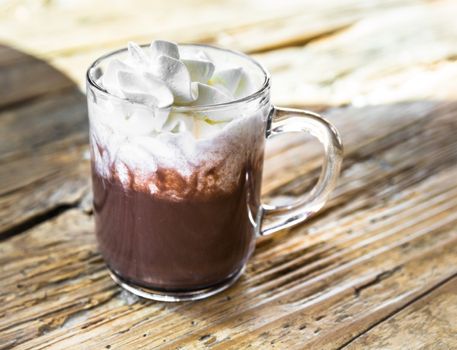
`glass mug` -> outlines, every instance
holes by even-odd
[[[256,238],[298,224],[323,207],[338,177],[342,160],[342,144],[337,131],[330,123],[317,114],[300,110],[274,107],[270,101],[270,75],[260,64],[244,54],[211,46],[179,44],[180,51],[201,50],[219,60],[229,59],[249,72],[250,79],[257,83],[257,90],[248,96],[228,103],[203,106],[172,106],[170,115],[186,116],[197,123],[209,115],[222,115],[234,119],[208,138],[200,139],[189,134],[170,131],[150,133],[143,122],[160,115],[161,110],[112,95],[97,84],[97,80],[103,73],[110,59],[123,57],[127,53],[125,49],[108,54],[95,61],[87,71],[87,97],[89,114],[94,214],[98,246],[114,281],[127,290],[139,296],[160,301],[178,301],[203,299],[228,288],[240,277],[254,249]],[[321,142],[325,151],[325,159],[318,182],[312,190],[292,204],[279,206],[260,203],[260,193],[265,140],[278,135],[298,132],[311,134]]]

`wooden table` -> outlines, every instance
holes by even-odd
[[[0,349],[150,349],[155,348],[304,349],[457,349],[457,61],[457,3],[453,1],[294,1],[226,0],[217,2],[188,0],[179,2],[139,0],[134,2],[94,1],[33,2],[14,0],[0,2],[0,130]],[[324,210],[306,223],[271,237],[260,239],[244,276],[232,289],[202,302],[168,304],[141,300],[120,290],[110,279],[95,245],[90,199],[85,96],[82,92],[85,67],[100,54],[125,44],[128,39],[146,43],[154,38],[211,43],[249,52],[269,68],[273,78],[273,100],[280,105],[307,107],[323,111],[341,131],[345,147],[345,161],[338,188]],[[279,194],[282,200],[289,200],[311,186],[321,163],[321,150],[315,142],[289,138],[273,142],[269,147],[263,189],[266,198]]]

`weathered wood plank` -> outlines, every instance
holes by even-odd
[[[457,12],[457,3],[453,1],[437,1],[422,5],[377,13],[362,20],[337,35],[313,42],[304,47],[288,48],[254,56],[269,69],[273,77],[272,94],[278,104],[296,105],[313,104],[339,105],[352,104],[356,106],[385,104],[400,101],[427,99],[438,99],[442,100],[455,99],[457,95],[457,81],[453,78],[457,73],[457,48],[455,42],[457,35],[457,25],[453,14]]]
[[[256,253],[240,283],[222,295],[200,303],[172,305],[141,301],[121,293],[108,277],[95,246],[91,217],[74,208],[0,244],[0,348],[36,349],[45,348],[228,348],[337,348],[349,343],[349,347],[403,345],[403,339],[392,335],[392,326],[401,334],[412,328],[408,344],[438,345],[431,339],[424,339],[427,329],[413,327],[416,319],[439,319],[439,330],[456,332],[452,320],[455,291],[457,227],[457,142],[456,105],[441,100],[455,100],[457,88],[455,1],[393,1],[364,4],[351,0],[328,2],[295,1],[282,4],[252,1],[241,4],[235,0],[221,13],[219,2],[190,17],[186,11],[171,11],[176,5],[170,2],[138,1],[138,6],[110,2],[107,11],[94,11],[91,2],[68,3],[46,2],[31,9],[23,1],[0,5],[0,37],[48,59],[82,86],[86,66],[98,55],[131,39],[146,42],[158,37],[184,41],[201,41],[256,52],[293,45],[300,45],[255,56],[273,72],[273,101],[289,105],[350,105],[325,111],[342,132],[346,147],[346,158],[340,184],[325,210],[308,223],[273,237],[259,240]],[[0,89],[8,85],[9,91],[0,91],[0,116],[0,232],[24,230],[33,220],[60,207],[76,205],[88,190],[85,101],[68,78],[29,56],[0,48]],[[320,147],[309,140],[304,146],[297,137],[273,144],[268,157],[263,190],[269,196],[280,195],[282,201],[289,200],[310,187],[320,164]],[[195,1],[180,2],[180,9],[194,8]],[[452,338],[442,337],[443,347],[455,345]],[[415,103],[391,104],[406,99],[423,100]],[[336,34],[316,39],[337,30]]]
[[[410,349],[453,349],[457,348],[457,325],[455,321],[457,313],[457,276],[441,286],[425,297],[413,303],[388,320],[375,327],[347,346],[346,349],[399,349],[403,347],[407,344]]]
[[[88,126],[86,100],[85,96],[74,88],[58,94],[55,93],[27,104],[22,104],[14,108],[0,111],[0,138],[2,142],[0,145],[0,160],[19,158],[24,155],[30,155],[34,152],[53,143],[61,143],[70,138],[79,138],[87,143],[88,137]]]
[[[425,124],[430,123],[439,103],[435,101],[419,101],[412,103],[402,103],[391,105],[369,106],[361,108],[348,107],[324,110],[324,115],[342,132],[342,136],[345,147],[345,161],[343,166],[348,166],[352,164],[348,155],[353,155],[355,159],[360,160],[364,158],[364,147],[377,147],[377,143],[382,138],[386,146],[396,144],[397,140],[408,137],[414,132],[410,130],[421,130]],[[322,153],[321,146],[309,138],[304,146],[302,138],[291,138],[287,136],[287,141],[283,146],[284,138],[278,140],[268,154],[267,160],[268,164],[264,170],[263,192],[268,195],[277,195],[275,189],[279,188],[282,195],[288,194],[294,196],[312,183],[322,162]],[[382,177],[389,165],[373,161],[372,166],[376,166]],[[298,185],[298,191],[285,191],[284,187],[287,183],[288,189]],[[445,115],[450,112],[444,110],[440,112]],[[371,149],[368,154],[375,151]],[[298,179],[294,184],[293,179]],[[311,172],[314,176],[310,177]]]
[[[417,6],[388,7],[382,11],[369,11],[363,14],[346,8],[345,12],[351,15],[343,17],[352,20],[352,26],[335,34],[305,45],[293,35],[284,35],[277,43],[272,39],[276,38],[271,32],[278,32],[278,27],[294,31],[302,36],[309,35],[313,28],[329,21],[343,21],[335,8],[327,13],[310,9],[285,18],[281,22],[267,21],[263,25],[242,26],[210,39],[173,38],[179,41],[203,41],[249,52],[261,50],[260,44],[276,46],[298,45],[295,47],[277,50],[254,56],[271,71],[273,79],[272,97],[275,103],[291,106],[314,105],[329,105],[338,106],[352,103],[358,106],[421,99],[455,99],[457,79],[450,78],[457,76],[456,49],[454,44],[457,30],[453,15],[457,10],[457,5],[454,1],[420,2]],[[85,70],[94,59],[112,48],[99,46],[86,52],[80,52],[70,55],[50,57],[50,61],[83,87]],[[315,13],[328,17],[324,22],[320,17],[304,18]],[[152,36],[140,41],[146,42],[158,36]],[[117,47],[125,46],[125,41],[117,43]],[[256,33],[262,33],[261,41]]]
[[[165,38],[180,41],[209,41],[229,44],[234,48],[262,50],[287,43],[305,41],[310,38],[328,32],[373,12],[391,8],[397,8],[426,2],[410,0],[404,1],[394,0],[382,1],[378,0],[362,5],[357,0],[346,0],[326,2],[317,2],[309,0],[289,1],[283,3],[234,0],[227,0],[216,3],[209,1],[196,2],[191,0],[174,2],[136,0],[128,3],[119,2],[115,4],[107,0],[97,2],[97,7],[103,11],[95,10],[92,2],[87,0],[70,3],[46,2],[41,6],[20,2],[0,15],[0,40],[16,45],[23,50],[42,57],[46,57],[90,50],[102,47],[106,49],[125,45],[128,40],[149,41],[153,38]]]
[[[0,45],[0,108],[6,105],[16,103],[67,88],[74,87],[75,83],[71,81],[68,77],[58,71],[47,63],[34,57],[11,48],[4,45]]]
[[[349,148],[341,183],[326,211],[306,224],[277,236],[260,240],[254,257],[240,283],[221,295],[202,302],[176,305],[167,305],[122,297],[109,278],[95,249],[91,216],[72,210],[23,234],[5,241],[1,246],[0,275],[2,282],[0,293],[0,342],[6,348],[15,345],[19,349],[62,348],[102,348],[108,345],[112,348],[159,347],[204,348],[209,346],[235,348],[251,345],[255,348],[286,347],[335,348],[344,344],[456,274],[457,252],[457,184],[457,141],[450,136],[456,129],[457,106],[453,104],[437,105],[432,103],[428,113],[419,115],[418,103],[387,107],[370,114],[371,127],[352,141],[351,135],[357,135],[355,124],[362,114],[350,108],[331,114],[332,120],[346,119],[342,131]],[[378,127],[377,134],[371,129]]]
[[[293,104],[342,104],[350,102],[360,105],[400,100],[409,97],[400,91],[406,91],[413,96],[429,96],[432,100],[454,96],[457,71],[453,58],[457,53],[453,44],[457,31],[452,15],[455,5],[450,1],[401,3],[394,1],[386,3],[377,2],[367,7],[358,5],[358,2],[346,1],[335,7],[330,4],[292,4],[273,17],[241,26],[236,22],[233,28],[206,40],[212,43],[231,45],[238,41],[244,50],[261,50],[269,45],[278,46],[282,42],[287,45],[298,38],[293,35],[308,35],[312,26],[320,25],[319,16],[327,17],[325,23],[342,18],[337,11],[345,11],[365,19],[339,34],[312,43],[303,48],[281,50],[257,56],[273,71],[273,100],[280,103]],[[2,114],[0,123],[10,124],[0,132],[6,136],[0,146],[4,153],[0,157],[19,152],[23,158],[11,163],[15,174],[21,174],[18,182],[9,168],[1,169],[6,185],[1,191],[7,198],[1,197],[0,231],[8,230],[60,206],[78,202],[87,188],[79,175],[68,176],[76,165],[88,168],[80,160],[85,151],[80,141],[83,136],[76,129],[86,130],[84,123],[85,104],[83,96],[75,94],[75,100],[71,101],[60,96],[53,98],[61,90],[72,91],[71,81],[45,63],[11,50],[2,50],[0,72],[17,72],[0,75],[6,77],[11,88],[0,103],[10,104],[45,94],[51,94],[44,102],[18,109],[12,108]],[[298,144],[295,152],[288,152],[289,156],[278,155],[281,161],[267,169],[264,191],[268,192],[290,180],[317,167],[320,161],[316,157],[301,166],[303,159]],[[58,182],[59,189],[67,186],[65,179],[68,178],[69,196],[60,190],[53,196],[53,176],[46,176],[61,165],[48,167],[39,160],[40,151],[33,147],[68,137],[68,141],[60,141],[81,151],[61,151],[70,155]],[[68,56],[55,56],[51,62],[82,84],[86,67],[96,56],[106,51],[107,46]],[[274,41],[258,43],[255,39],[257,30],[272,30],[278,27],[292,28],[280,38],[267,35]],[[72,27],[90,10],[82,5],[82,12],[75,11]],[[44,129],[43,133],[24,127],[39,120]],[[409,83],[409,77],[423,76],[427,83]],[[57,9],[35,10],[62,16],[64,9]],[[21,170],[20,166],[29,167],[28,159],[33,159],[34,170]],[[63,112],[68,101],[68,115],[51,112],[53,108]],[[318,148],[309,145],[308,154],[318,154]],[[52,117],[42,113],[43,108],[49,108]],[[118,25],[117,16],[107,22]],[[29,185],[21,195],[21,183]],[[49,36],[43,31],[37,31],[36,36]],[[32,80],[24,87],[25,76]],[[7,20],[2,25],[16,27]],[[289,176],[276,176],[278,171],[283,172]],[[14,122],[16,112],[23,115]],[[390,31],[385,31],[385,23],[389,23]],[[385,38],[372,42],[371,37]],[[63,159],[59,150],[55,158]],[[42,198],[58,198],[54,200],[43,199],[37,200],[38,196]],[[20,143],[26,140],[29,146],[25,147]],[[21,62],[29,62],[24,70]],[[88,20],[88,28],[95,24]],[[357,135],[359,127],[352,132]],[[18,201],[17,209],[12,205]],[[14,11],[14,4],[8,11]],[[361,118],[357,123],[366,122]],[[37,43],[29,39],[27,43]],[[308,11],[302,12],[305,5]],[[49,132],[56,128],[57,133]],[[62,43],[71,43],[70,39]],[[380,13],[378,7],[384,8]]]
[[[43,101],[38,101],[38,105],[33,104],[29,107],[14,108],[2,113],[1,117],[3,141],[1,147],[2,154],[0,157],[9,156],[13,153],[18,152],[22,153],[23,160],[17,159],[10,164],[15,173],[20,174],[19,179],[6,167],[2,168],[5,186],[1,192],[8,195],[0,199],[3,210],[1,217],[0,231],[8,230],[60,206],[75,203],[80,199],[80,194],[87,190],[87,186],[79,187],[84,182],[79,175],[75,173],[72,164],[87,169],[87,164],[81,165],[79,161],[84,153],[84,148],[81,144],[81,138],[87,127],[84,123],[84,98],[75,92],[75,99],[71,101],[67,98],[57,94],[63,89],[71,89],[71,81],[45,63],[23,55],[17,51],[3,49],[2,54],[1,65],[8,74],[0,74],[1,79],[7,82],[11,88],[9,94],[1,94],[4,98],[3,103],[8,104],[25,100],[38,96],[45,93],[51,96]],[[285,21],[281,26],[288,28],[288,24],[292,23],[291,28],[297,33],[303,28],[303,35],[309,35],[308,29],[320,22],[314,17],[307,21],[303,16],[311,16],[311,9],[319,10],[324,6],[322,16],[328,14],[330,18],[337,20],[341,17],[338,11],[343,10],[362,17],[370,13],[370,18],[366,19],[367,23],[380,23],[385,16],[393,16],[391,9],[400,6],[412,7],[413,2],[400,5],[396,1],[390,2],[384,11],[377,11],[379,6],[377,2],[367,7],[358,5],[358,2],[346,1],[335,8],[329,5],[318,5],[307,7],[307,11],[296,11],[292,16],[291,11],[296,10],[296,6],[303,6],[303,4],[292,4],[290,8],[284,9],[284,18],[277,20],[273,18],[261,20],[267,30],[273,30],[278,21]],[[265,192],[268,191],[301,174],[311,166],[315,168],[319,161],[309,162],[304,166],[300,167],[293,166],[301,163],[303,157],[296,157],[294,152],[286,159],[291,162],[286,168],[289,177],[277,177],[272,171],[270,175],[267,168]],[[62,68],[64,72],[68,73],[76,78],[81,83],[84,78],[84,70],[93,58],[93,51],[81,55],[60,57],[55,59],[53,63]],[[222,35],[214,38],[212,42],[233,45],[227,41],[230,36],[236,43],[241,38],[247,38],[242,48],[248,50],[256,50],[255,45],[259,42],[254,39],[255,28],[264,28],[253,24],[240,26],[230,31],[230,35]],[[298,103],[289,83],[283,84],[282,73],[277,65],[273,64],[274,84],[277,88],[273,94],[274,100],[292,103]],[[436,30],[432,30],[429,41],[425,41],[429,47],[434,39],[438,54],[429,56],[434,60],[446,59],[452,55],[455,49],[449,48],[449,39],[452,35],[452,31],[449,35],[438,36]],[[341,48],[352,39],[359,43],[367,43],[371,41],[363,39],[363,30],[357,29],[351,29],[341,34],[323,41],[329,47],[334,45]],[[70,138],[66,143],[70,147],[75,146],[78,151],[68,151],[63,147],[51,157],[48,152],[41,156],[41,151],[33,147],[47,143],[51,143],[60,138]],[[422,21],[423,13],[428,11],[429,7],[439,14],[452,12],[447,2],[429,5],[423,3],[420,11],[416,10],[411,13],[414,21]],[[318,42],[304,49],[308,54],[310,62],[328,62],[321,59],[331,52]],[[291,63],[291,56],[284,57],[284,51],[277,51],[276,53],[259,56],[261,61],[269,63],[273,57],[287,65]],[[51,183],[53,177],[45,174],[52,174],[57,168],[62,169],[58,187],[64,189],[68,185],[68,190],[60,190],[54,196],[52,188],[57,186]],[[349,70],[346,74],[357,77],[359,71],[356,64],[349,65],[345,60],[339,59],[335,62],[342,62],[342,68],[337,69]],[[366,62],[366,56],[370,49],[368,44],[360,44],[361,48],[357,52],[355,63]],[[408,32],[404,36],[404,41],[414,48],[415,38],[414,33]],[[58,165],[47,168],[44,161],[51,158],[61,159],[53,163]],[[384,26],[375,25],[371,34],[378,34],[384,31]],[[30,167],[29,159],[33,163],[34,172],[21,170],[20,166]],[[446,85],[446,91],[453,92],[452,84],[456,79],[446,79],[450,81]],[[318,72],[319,64],[309,66],[304,60],[310,72]],[[76,12],[74,18],[79,18],[90,8],[86,7],[81,13]],[[453,18],[444,16],[442,21],[446,26],[451,19],[454,24]],[[425,84],[429,92],[437,92],[436,87]],[[297,72],[299,67],[293,65],[288,68],[288,72],[292,71]],[[304,96],[300,95],[300,101],[317,101],[312,97],[308,100]],[[69,168],[59,163],[64,157],[67,161]],[[98,48],[97,55],[103,53],[107,48]],[[336,101],[329,98],[328,103],[339,103],[345,101]],[[54,13],[52,9],[45,9],[42,13]],[[398,30],[402,33],[402,24],[397,22]],[[433,22],[428,24],[433,27],[441,24]],[[37,30],[36,35],[49,35]],[[345,40],[337,39],[345,35],[349,35]],[[25,70],[20,62],[27,62]],[[297,55],[297,62],[302,60],[302,56]],[[379,66],[379,62],[374,64],[372,70]],[[27,185],[22,193],[21,184]],[[16,209],[12,207],[15,202],[19,203]],[[49,108],[49,112],[43,113],[44,108]],[[73,128],[77,136],[70,134]],[[306,23],[305,27],[300,27],[300,23]],[[49,131],[56,127],[56,133]],[[3,25],[8,26],[10,22],[6,21]],[[290,75],[285,78],[290,83]],[[63,115],[66,107],[68,115]],[[54,107],[59,113],[51,111]],[[279,41],[270,45],[279,45]],[[31,39],[27,42],[37,43]],[[16,118],[15,113],[22,115]],[[285,100],[280,96],[288,96]],[[319,52],[325,52],[323,57]],[[35,123],[39,119],[43,122]],[[318,152],[310,149],[309,152]],[[70,159],[65,153],[71,155]],[[325,30],[332,29],[328,26]],[[6,30],[3,35],[8,35]],[[381,59],[382,64],[386,59]],[[323,74],[324,79],[328,74]],[[274,181],[281,178],[280,182]],[[64,106],[68,101],[68,107]],[[68,177],[68,183],[64,180]],[[41,199],[37,199],[39,193]],[[317,85],[322,83],[318,80]],[[71,172],[70,177],[67,171]],[[13,11],[11,7],[8,11]]]
[[[54,95],[26,106],[3,112],[0,119],[2,126],[0,133],[3,141],[0,147],[3,163],[9,165],[0,168],[3,181],[2,185],[1,206],[2,210],[1,223],[2,230],[8,229],[61,205],[76,203],[87,189],[87,172],[88,164],[84,160],[87,126],[85,104],[85,98],[76,91],[70,91],[64,94]],[[287,154],[280,153],[266,166],[264,191],[268,192],[317,167],[320,163],[320,147],[303,146],[298,142]],[[367,124],[365,133],[361,134],[356,127],[346,131],[356,145],[362,136],[370,134],[373,138],[384,124],[379,121],[373,125],[365,115],[383,113],[390,120],[397,119],[396,115],[388,111],[387,107],[379,107],[370,109],[347,112],[354,113],[354,125]],[[408,107],[405,111],[411,109],[409,118],[400,117],[397,126],[400,130],[406,123],[411,123],[426,115],[434,103],[422,102]],[[335,116],[330,116],[339,127],[344,127],[344,111],[339,110]],[[290,147],[290,142],[279,149]],[[28,128],[35,123],[37,128]],[[272,151],[277,153],[278,145]],[[346,148],[350,151],[351,143]],[[48,144],[47,149],[40,150]],[[283,176],[277,176],[280,171]],[[302,149],[308,150],[305,154]]]
[[[2,183],[0,194],[0,236],[16,232],[18,228],[32,220],[36,219],[63,206],[70,206],[77,205],[89,189],[89,163],[87,159],[86,135],[83,140],[79,139],[71,139],[59,144],[57,142],[18,159],[0,161],[0,176]]]
[[[88,187],[88,166],[87,155],[88,127],[85,96],[77,89],[72,81],[45,62],[6,47],[0,47],[0,180],[0,234],[14,232],[22,225],[62,206],[77,204]]]

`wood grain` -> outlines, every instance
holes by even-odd
[[[258,45],[263,42],[265,47],[281,47],[270,32],[277,32],[279,27],[285,29],[279,42],[285,42],[284,47],[253,56],[272,72],[273,81],[272,96],[275,104],[291,106],[316,105],[337,106],[352,104],[357,106],[393,103],[407,100],[428,99],[456,99],[457,80],[449,78],[457,76],[456,49],[454,44],[457,30],[453,15],[457,10],[455,1],[439,1],[434,3],[408,2],[384,7],[380,9],[368,7],[364,10],[347,8],[340,17],[337,6],[327,14],[318,9],[295,13],[280,20],[255,23],[251,26],[242,26],[228,34],[223,31],[217,34],[215,39],[195,38],[191,39],[177,35],[171,38],[178,41],[202,41],[248,52],[263,51]],[[91,50],[49,57],[50,62],[64,72],[83,87],[85,69],[95,59],[114,47],[99,46]],[[287,30],[293,30],[305,37],[310,29],[321,26],[323,33],[338,30],[334,34],[323,38],[317,35],[302,42]],[[350,26],[335,26],[329,21],[346,21],[352,22]],[[328,17],[324,20],[320,17],[308,18],[313,13]],[[126,42],[119,42],[116,47],[124,46]],[[149,42],[151,38],[145,38],[138,41]],[[169,38],[168,33],[163,32],[162,37]]]
[[[457,120],[456,3],[451,0],[326,1],[294,0],[288,2],[224,0],[216,3],[204,0],[111,2],[107,0],[70,2],[9,0],[0,3],[0,236],[0,349],[285,349],[402,349],[407,348],[456,349],[455,333],[457,262]],[[96,247],[90,205],[86,102],[82,92],[86,67],[98,56],[129,41],[148,42],[155,38],[209,43],[249,52],[272,72],[274,103],[320,110],[339,128],[345,144],[345,159],[339,185],[324,210],[303,225],[257,241],[256,251],[243,277],[233,288],[206,301],[172,305],[141,300],[120,290],[109,277]],[[269,142],[262,192],[266,201],[288,202],[310,188],[316,179],[322,159],[321,147],[309,138],[289,136]]]
[[[0,224],[0,236],[4,237],[14,233],[31,224],[41,217],[62,207],[77,204],[88,189],[88,175],[87,147],[88,135],[86,101],[85,97],[70,79],[45,62],[3,46],[0,50],[0,83],[7,93],[0,95]]]
[[[449,137],[456,129],[457,105],[430,103],[430,110],[422,116],[416,114],[419,109],[417,103],[391,106],[397,118],[384,118],[384,113],[370,114],[381,126],[375,134],[371,129],[350,145],[341,183],[327,210],[310,222],[281,235],[260,240],[254,257],[241,281],[226,293],[202,302],[174,305],[142,301],[123,296],[110,280],[95,247],[91,217],[76,209],[70,211],[25,233],[2,243],[1,277],[3,282],[1,296],[0,344],[7,348],[15,344],[17,349],[66,348],[109,348],[156,347],[186,348],[225,347],[236,349],[248,347],[335,348],[343,345],[456,275],[457,239],[457,188],[454,180],[457,174],[457,150],[455,138]],[[347,128],[342,127],[344,138],[360,116],[355,110],[345,109],[333,112],[339,117],[344,112]],[[414,164],[404,163],[408,159],[414,159]]]
[[[45,2],[40,6],[25,3],[20,1],[0,13],[0,40],[8,44],[15,44],[20,49],[45,58],[57,55],[70,55],[74,53],[94,50],[102,46],[106,49],[124,46],[126,41],[133,40],[149,42],[154,38],[163,38],[189,42],[201,41],[225,43],[233,48],[261,50],[308,40],[313,37],[330,32],[344,24],[352,22],[370,13],[386,9],[403,7],[426,1],[402,0],[376,0],[364,5],[355,0],[345,0],[326,2],[317,2],[310,0],[290,0],[279,5],[275,1],[237,0],[225,0],[217,2],[184,0],[179,2],[154,0],[137,0],[130,2],[118,2],[114,4],[108,0],[98,1],[96,8],[90,0],[84,0],[73,3]]]
[[[452,349],[457,348],[457,325],[455,321],[457,313],[457,278],[453,278],[437,288],[425,297],[413,303],[386,321],[375,327],[347,346],[347,349],[356,349],[360,348],[369,349],[391,349],[400,348],[407,343],[409,348],[420,349]]]
[[[69,88],[75,85],[67,76],[59,72],[47,63],[34,57],[4,45],[0,45],[0,108],[9,105],[27,100],[67,88]]]
[[[356,106],[388,104],[402,101],[426,99],[455,99],[457,92],[457,82],[449,77],[457,75],[457,49],[454,43],[457,36],[457,24],[452,18],[457,9],[457,3],[453,1],[440,1],[421,6],[414,6],[377,13],[357,22],[347,29],[331,37],[313,42],[303,47],[293,47],[254,56],[263,63],[273,75],[272,93],[277,104],[297,105],[316,104],[338,105],[352,104]]]
[[[94,59],[112,49],[124,46],[128,39],[146,43],[157,37],[179,41],[205,42],[250,52],[289,47],[284,50],[274,50],[258,57],[274,74],[275,81],[273,94],[276,102],[289,105],[312,104],[338,105],[353,102],[357,104],[384,103],[408,99],[455,96],[455,86],[448,76],[456,74],[454,39],[457,31],[453,15],[457,9],[454,1],[376,1],[361,5],[359,1],[350,0],[326,2],[302,1],[289,1],[279,7],[272,2],[260,4],[256,1],[227,1],[226,11],[219,11],[224,2],[215,5],[203,2],[193,17],[185,15],[195,6],[191,0],[179,2],[180,11],[173,11],[177,5],[173,2],[138,1],[118,4],[114,6],[107,1],[99,1],[98,6],[106,11],[95,11],[89,0],[65,6],[55,2],[47,2],[42,6],[32,6],[19,2],[11,6],[0,15],[0,39],[36,56],[45,58],[83,87],[85,70]],[[157,22],[165,25],[150,26]],[[122,33],[116,28],[123,28]]]

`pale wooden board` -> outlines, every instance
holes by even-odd
[[[314,29],[309,26],[321,26],[328,31],[335,29],[329,20],[338,21],[349,20],[351,26],[342,28],[333,35],[319,39],[315,39],[303,46],[301,41],[293,42],[295,36],[289,33],[281,38],[285,45],[296,45],[254,56],[272,73],[272,96],[275,103],[289,106],[314,105],[344,105],[350,103],[359,106],[422,99],[451,99],[457,96],[457,77],[456,48],[457,26],[453,16],[457,11],[457,4],[453,1],[439,1],[423,4],[389,8],[374,10],[363,13],[346,10],[344,15],[338,15],[337,9],[329,14],[328,20],[303,18],[317,12],[299,12],[291,17],[249,27],[242,27],[229,36],[220,35],[221,39],[203,41],[249,52],[258,50],[259,32],[263,41],[270,41],[272,47],[276,46],[269,31],[278,28],[291,28],[291,22],[297,27],[296,31],[305,35]],[[85,70],[93,60],[111,48],[101,46],[84,52],[50,57],[50,62],[71,77],[79,86],[84,87]],[[126,44],[121,42],[115,47],[121,47]]]
[[[235,287],[220,295],[203,302],[172,305],[142,301],[123,296],[110,280],[94,245],[92,218],[75,209],[20,235],[9,239],[1,245],[1,300],[0,342],[6,349],[16,343],[18,349],[65,348],[122,348],[164,346],[187,348],[224,347],[239,349],[250,345],[254,348],[285,347],[336,348],[345,344],[389,316],[457,274],[457,183],[457,140],[451,137],[457,126],[457,105],[430,103],[396,105],[371,110],[371,126],[355,137],[356,123],[364,111],[348,108],[330,113],[331,118],[345,120],[341,128],[349,150],[340,184],[326,210],[307,224],[273,237],[260,240],[255,255],[242,279]],[[398,117],[387,118],[389,111]]]
[[[18,1],[0,13],[0,40],[6,43],[17,45],[20,49],[39,56],[68,55],[76,52],[89,51],[102,47],[106,48],[124,46],[127,40],[150,41],[154,38],[174,39],[180,41],[208,41],[228,44],[233,48],[260,50],[308,40],[312,37],[330,32],[367,14],[386,9],[403,7],[413,4],[427,3],[426,1],[410,0],[376,0],[362,5],[358,0],[345,0],[321,2],[309,0],[290,0],[279,3],[274,0],[261,1],[257,0],[225,0],[216,2],[184,0],[178,2],[155,0],[137,0],[126,2],[114,2],[107,0],[100,0],[95,4],[89,0],[74,2],[44,2],[40,4]]]
[[[316,104],[339,105],[352,104],[357,106],[383,104],[403,101],[425,99],[438,99],[445,100],[457,98],[457,80],[453,77],[457,76],[457,48],[455,44],[457,36],[457,23],[454,19],[457,8],[457,1],[439,1],[420,6],[416,6],[377,13],[362,20],[335,36],[315,41],[304,47],[288,48],[254,56],[266,66],[272,74],[273,80],[272,94],[276,103],[291,105]]]

